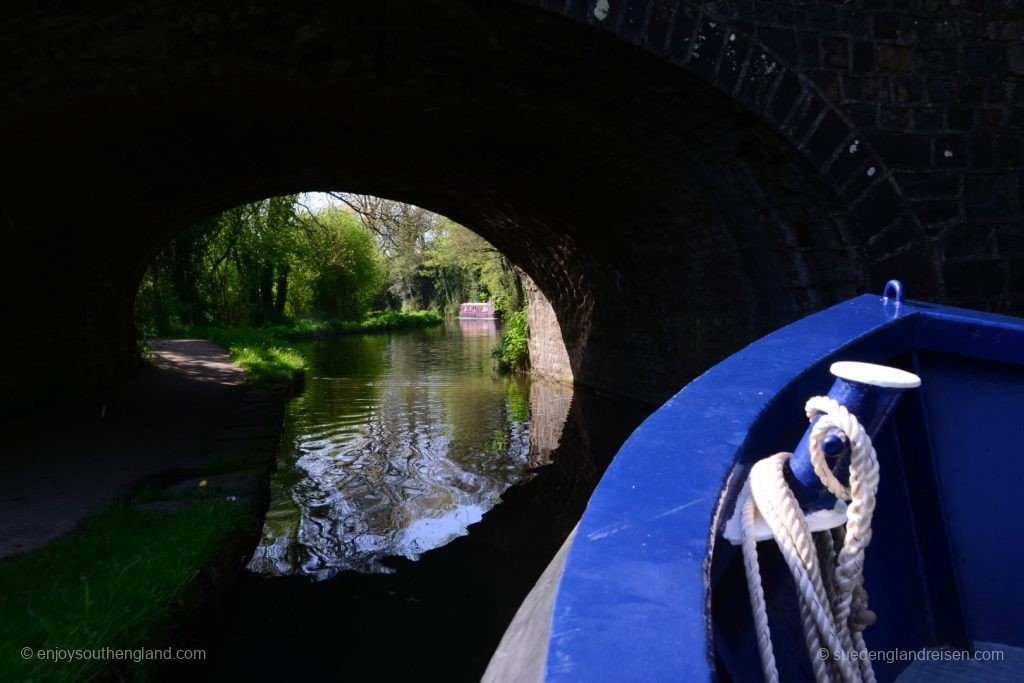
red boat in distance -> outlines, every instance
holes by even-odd
[[[498,317],[493,300],[486,302],[481,302],[461,303],[458,316],[459,318],[482,319],[494,319]]]

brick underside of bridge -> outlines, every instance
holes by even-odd
[[[0,15],[2,126],[0,253],[7,285],[0,410],[98,388],[128,373],[137,362],[131,313],[135,287],[148,262],[175,232],[207,214],[269,195],[326,188],[370,193],[419,204],[461,221],[495,244],[532,277],[555,314],[539,330],[550,350],[559,335],[566,349],[539,364],[597,389],[648,402],[661,401],[699,371],[763,332],[894,277],[906,279],[911,296],[1012,313],[1024,312],[1021,157],[1024,152],[1024,24],[1009,3],[952,0],[820,2],[616,0],[544,2],[174,2],[9,6]]]

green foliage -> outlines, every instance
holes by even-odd
[[[510,372],[525,372],[529,366],[528,341],[527,312],[524,308],[520,311],[508,314],[505,319],[505,325],[500,336],[500,341],[492,353],[500,370]]]
[[[494,300],[498,311],[509,313],[521,308],[523,297],[518,275],[509,262],[486,241],[447,219],[419,207],[367,196],[331,194],[343,204],[312,212],[297,196],[276,197],[230,209],[198,223],[174,238],[146,271],[136,296],[136,325],[141,337],[178,333],[184,328],[211,329],[255,378],[277,379],[300,367],[298,355],[252,330],[268,328],[271,339],[302,337],[301,327],[324,322],[310,334],[398,329],[412,325],[432,324],[432,320],[369,312],[373,307],[402,311],[403,315],[438,308],[442,315],[453,315],[461,302]]]
[[[332,194],[334,198],[344,203],[376,237],[387,262],[390,284],[388,295],[391,300],[397,299],[403,312],[435,308],[447,315],[455,314],[461,302],[495,300],[500,311],[518,310],[522,305],[523,295],[518,276],[509,261],[489,243],[460,225],[422,208],[390,200],[362,195]]]
[[[147,332],[162,332],[177,327],[215,321],[224,323],[260,325],[283,317],[287,296],[289,273],[299,257],[302,233],[297,222],[294,196],[272,198],[234,208],[200,222],[176,236],[156,258],[144,275],[136,297],[137,327]]]
[[[387,270],[372,233],[352,213],[330,208],[314,216],[297,214],[296,196],[284,196],[236,207],[201,222],[174,238],[145,272],[136,297],[136,324],[141,333],[152,336],[191,325],[218,324],[260,326],[311,315],[337,319],[359,319],[368,311],[373,300],[387,287]]]
[[[495,300],[496,309],[504,313],[517,310],[522,306],[523,296],[519,278],[510,262],[490,244],[464,227],[442,218],[436,224],[426,251],[426,258],[420,269],[434,280],[437,306],[449,315],[457,313],[459,304],[465,302]]]
[[[443,322],[442,316],[436,311],[426,310],[401,313],[387,311],[373,313],[359,323],[359,332],[377,332],[426,326],[436,325]]]
[[[300,221],[303,237],[299,253],[301,257],[293,272],[291,298],[288,312],[295,318],[311,315],[322,319],[359,320],[369,309],[372,302],[388,286],[387,269],[372,233],[350,212],[330,207],[313,218],[309,216]]]
[[[98,648],[133,649],[152,644],[149,638],[168,624],[175,605],[196,586],[197,573],[213,559],[227,537],[249,523],[247,510],[238,503],[223,501],[197,501],[188,508],[169,512],[155,512],[119,507],[88,519],[81,534],[57,540],[43,548],[0,565],[0,641],[7,646],[0,651],[0,681],[84,681],[101,673],[111,663],[101,660],[54,661],[22,658],[21,649],[94,650]]]

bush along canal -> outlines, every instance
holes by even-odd
[[[285,433],[262,535],[248,566],[210,616],[181,644],[208,652],[203,663],[182,663],[172,674],[201,680],[264,679],[269,671],[288,671],[290,676],[327,675],[334,678],[371,675],[389,680],[478,680],[515,611],[578,520],[589,496],[616,449],[645,415],[644,410],[555,383],[495,372],[492,351],[499,340],[493,322],[450,322],[442,326],[383,334],[354,335],[303,344],[307,367],[304,391],[288,404]]]

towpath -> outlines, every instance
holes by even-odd
[[[206,340],[154,339],[149,344],[153,354],[153,366],[142,368],[126,382],[95,397],[70,403],[55,398],[50,409],[0,423],[0,559],[32,550],[74,529],[85,517],[107,508],[140,482],[172,470],[201,467],[219,455],[218,440],[245,409],[248,386],[241,371],[222,348]]]

